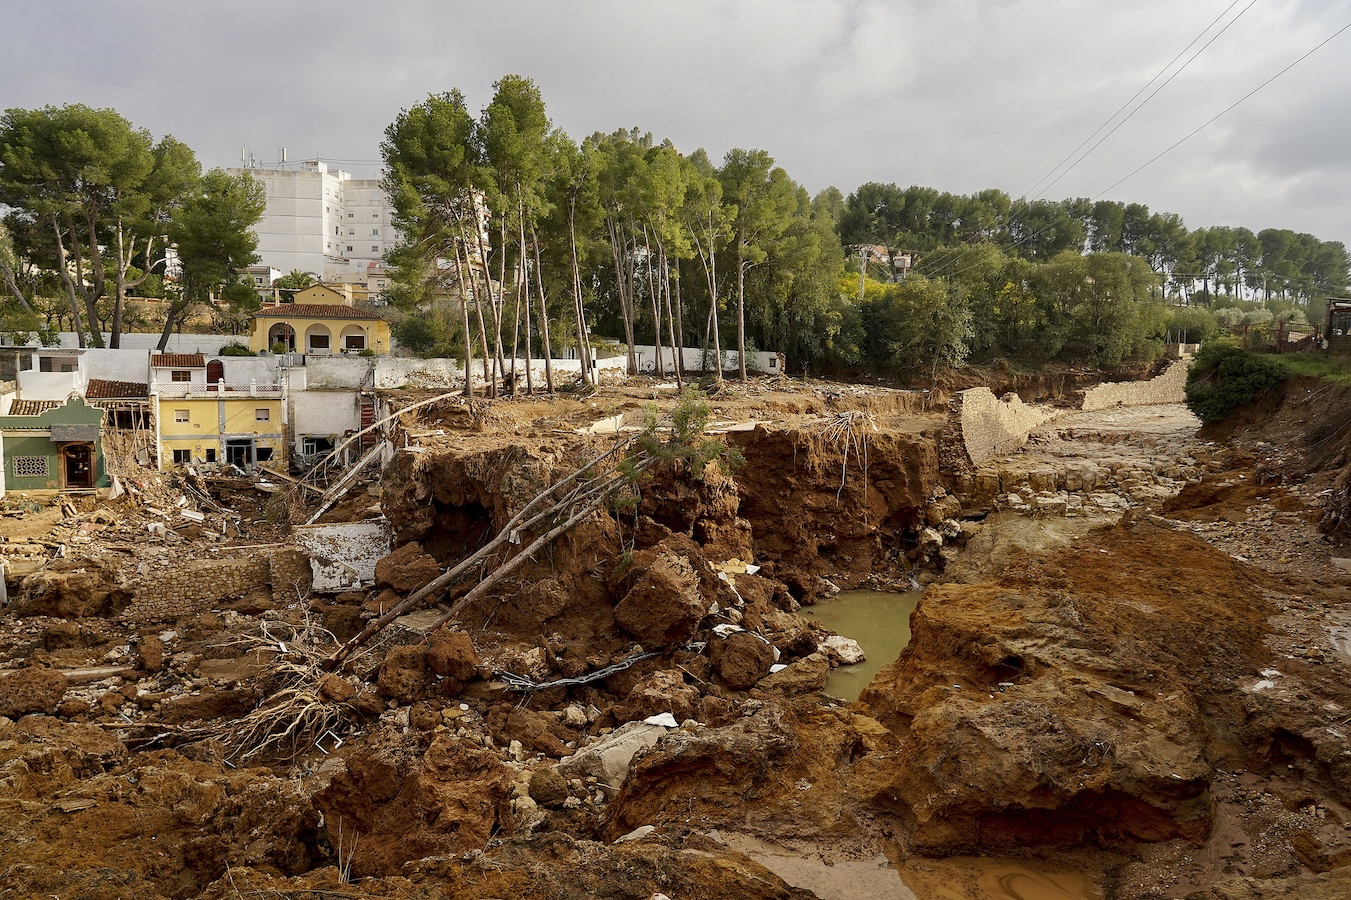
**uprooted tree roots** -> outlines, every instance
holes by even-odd
[[[302,626],[276,620],[262,620],[258,633],[241,635],[234,642],[246,649],[247,654],[269,659],[267,672],[260,676],[263,700],[259,706],[241,719],[221,722],[198,733],[197,738],[217,740],[225,750],[225,758],[245,762],[272,759],[289,762],[312,748],[328,734],[334,738],[344,719],[343,707],[322,693],[321,684],[326,675],[322,666],[338,642],[330,632],[307,619]]]

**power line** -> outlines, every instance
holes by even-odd
[[[1149,160],[1096,195],[1093,199],[1096,200],[1150,165],[1186,141],[1235,108],[1340,35],[1351,27],[1349,22],[1323,41],[1260,84],[1235,102]]]
[[[1038,188],[1042,183],[1075,155],[1129,106],[1170,68],[1241,0],[1235,0],[1212,21],[1187,45],[1161,69],[1092,133],[1044,175],[1027,191],[1022,195],[1024,198]]]
[[[1156,95],[1183,71],[1255,4],[1258,0],[1252,0],[1218,32],[1188,59],[1171,75],[1108,132],[1100,138],[1076,160],[1044,187],[1038,196],[1045,194],[1055,184],[1076,167],[1104,142],[1125,124]]]
[[[1164,150],[1091,198],[1097,200],[1155,162],[1263,89],[1346,31],[1351,28],[1351,23],[1347,23],[1314,47],[1290,63],[1233,103]],[[976,263],[953,272],[937,272],[927,277],[955,277],[981,264]],[[1045,233],[1052,226],[1047,226],[1014,243],[1010,249],[1015,248]]]

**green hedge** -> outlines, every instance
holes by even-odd
[[[1286,366],[1277,359],[1227,344],[1209,344],[1198,353],[1189,371],[1185,393],[1187,403],[1193,412],[1205,423],[1220,421],[1236,408],[1252,401],[1264,391],[1280,386],[1290,374]]]

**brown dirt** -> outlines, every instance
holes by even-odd
[[[443,633],[424,635],[435,608],[400,621],[338,674],[314,664],[334,646],[318,624],[349,634],[419,581],[478,546],[544,485],[615,441],[575,431],[612,414],[637,425],[648,402],[669,409],[675,392],[659,387],[618,388],[584,400],[446,401],[400,429],[412,446],[385,471],[379,499],[403,549],[381,571],[389,589],[318,598],[258,585],[258,596],[149,628],[118,620],[119,590],[139,568],[210,558],[223,546],[279,543],[287,531],[249,485],[219,484],[212,495],[241,512],[237,522],[213,512],[222,537],[168,535],[161,553],[133,547],[145,505],[174,503],[169,484],[145,484],[156,500],[113,501],[118,523],[98,522],[93,502],[73,516],[0,519],[78,552],[34,581],[29,595],[53,602],[2,619],[0,669],[60,668],[37,714],[0,722],[0,824],[6,897],[378,896],[383,897],[770,897],[844,896],[871,877],[881,896],[989,900],[1007,885],[1040,878],[1084,898],[1340,896],[1351,861],[1351,753],[1345,749],[1351,678],[1351,573],[1333,560],[1351,555],[1316,529],[1337,515],[1344,437],[1317,426],[1345,397],[1311,390],[1187,450],[1197,474],[1133,475],[1177,440],[1137,433],[1126,415],[1098,428],[1059,428],[1008,470],[1072,464],[1076,452],[1118,457],[1117,477],[1151,487],[1119,525],[961,509],[938,485],[941,393],[769,380],[729,388],[711,403],[713,426],[747,461],[732,473],[714,464],[701,481],[668,466],[642,485],[639,506],[599,515],[549,547]],[[924,560],[947,571],[916,608],[911,645],[851,708],[814,692],[829,665],[816,649],[825,632],[793,611],[844,586],[904,583]],[[236,730],[248,721],[275,728],[321,720],[248,768]],[[516,694],[493,676],[504,671],[540,682],[585,676],[647,647],[661,651],[599,681]],[[656,731],[634,758],[571,768],[559,764],[614,736]],[[1022,380],[1028,396],[1071,393],[1080,375]],[[365,517],[375,497],[361,485],[331,517]],[[923,533],[971,516],[937,553]],[[640,721],[663,713],[684,724],[670,730]],[[1160,479],[1189,483],[1166,503]],[[88,591],[70,581],[79,569],[97,576]]]

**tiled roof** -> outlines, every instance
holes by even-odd
[[[143,383],[98,379],[90,379],[85,392],[86,399],[118,399],[145,398],[149,396],[148,385]]]
[[[12,401],[7,415],[14,416],[36,416],[48,410],[61,406],[61,401],[47,400],[28,400],[16,399]]]
[[[373,312],[338,304],[284,304],[274,307],[265,307],[254,314],[256,318],[328,318],[351,319],[382,319],[383,317]]]
[[[202,367],[206,365],[204,355],[199,353],[195,354],[156,354],[151,357],[151,367],[158,368],[189,368]]]
[[[34,348],[38,356],[57,357],[77,357],[83,355],[86,351],[85,349],[67,348]]]

